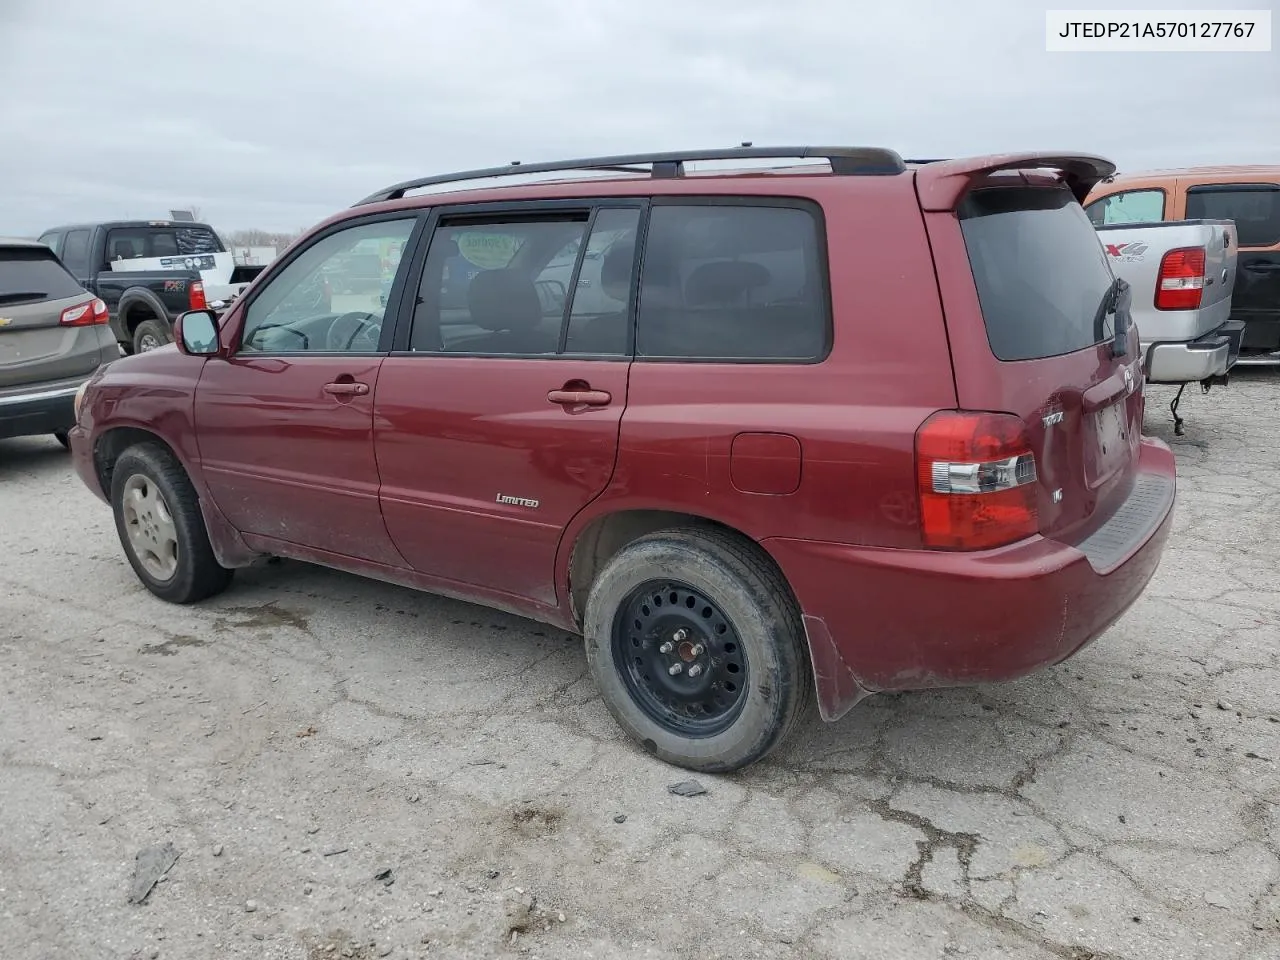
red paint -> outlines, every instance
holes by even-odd
[[[92,452],[118,426],[146,430],[171,446],[195,482],[220,559],[242,565],[254,552],[286,555],[506,609],[573,629],[569,561],[588,527],[621,511],[668,511],[716,521],[762,544],[782,569],[806,617],[824,714],[834,716],[868,691],[1006,679],[1062,659],[1095,637],[1134,601],[1156,567],[1169,519],[1114,570],[1102,576],[1074,546],[1123,501],[1137,470],[1173,474],[1168,449],[1141,439],[1142,390],[1123,400],[1124,445],[1097,454],[1097,391],[1113,394],[1120,371],[1106,345],[1047,360],[1007,363],[995,359],[986,338],[966,251],[951,207],[984,168],[970,160],[895,176],[755,175],[546,183],[413,198],[345,211],[332,220],[473,201],[672,194],[783,195],[817,201],[825,218],[835,335],[829,356],[815,364],[758,364],[440,357],[422,355],[253,357],[236,353],[243,308],[233,308],[222,327],[223,355],[206,361],[166,348],[111,364],[90,391],[72,442],[77,470],[90,488],[99,488]],[[926,549],[921,535],[915,433],[935,412],[957,408],[1012,414],[1022,422],[1039,470],[1036,534],[1007,546],[972,553]],[[1055,410],[1064,416],[1050,431],[1042,418]],[[279,263],[254,283],[270,283]]]

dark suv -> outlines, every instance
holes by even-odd
[[[1142,436],[1143,382],[1124,284],[1117,283],[1079,200],[1114,167],[1098,157],[1017,155],[914,164],[877,148],[748,148],[506,167],[412,181],[384,190],[319,226],[265,273],[223,319],[198,310],[179,318],[178,345],[116,362],[87,388],[71,442],[82,479],[113,508],[127,558],[153,594],[180,603],[222,591],[236,568],[268,554],[298,558],[512,611],[584,634],[587,659],[605,701],[621,725],[657,757],[698,770],[730,770],[757,760],[777,744],[813,696],[829,721],[869,693],[1009,679],[1070,657],[1130,607],[1155,571],[1169,528],[1176,482],[1169,448]],[[348,275],[368,255],[403,249],[388,292]],[[803,157],[770,169],[694,171],[695,161]],[[565,180],[516,184],[515,175],[555,172]],[[511,186],[465,187],[466,181],[511,175]]]

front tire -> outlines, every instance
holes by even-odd
[[[144,585],[159,598],[174,603],[184,604],[202,600],[222,592],[232,579],[232,571],[219,565],[212,551],[196,491],[180,463],[167,449],[153,442],[131,446],[116,460],[112,475],[111,499],[118,535],[131,566]]]
[[[629,735],[665,762],[701,772],[729,772],[759,761],[787,736],[813,698],[812,680],[798,608],[779,572],[754,543],[717,529],[687,528],[657,532],[632,542],[610,560],[591,587],[583,623],[588,665],[610,712]]]
[[[56,431],[53,435],[58,442],[66,449],[70,450],[69,431]]]

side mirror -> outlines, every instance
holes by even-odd
[[[215,355],[220,351],[219,330],[216,314],[212,310],[202,309],[184,312],[176,319],[174,324],[175,340],[180,351],[189,355],[206,357]]]

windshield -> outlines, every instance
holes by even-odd
[[[1074,352],[1097,344],[1111,336],[1109,324],[1097,322],[1111,298],[1114,277],[1092,224],[1067,188],[1017,187],[982,188],[969,194],[958,211],[991,348],[997,358],[1008,361],[1045,358]]]

